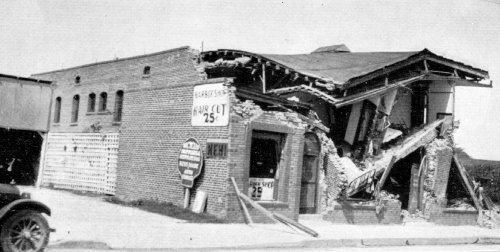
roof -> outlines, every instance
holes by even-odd
[[[399,52],[347,52],[345,45],[329,47],[322,47],[310,54],[259,54],[238,50],[220,49],[216,51],[203,52],[204,55],[221,54],[239,55],[256,58],[260,61],[264,61],[289,70],[310,78],[338,85],[342,88],[346,88],[357,85],[405,66],[425,60],[448,66],[461,71],[466,74],[479,79],[484,79],[489,78],[487,71],[437,55],[426,49],[421,51]]]
[[[123,61],[128,60],[136,59],[154,56],[172,52],[177,51],[185,50],[191,48],[188,46],[182,46],[184,47],[180,47],[162,51],[153,53],[134,56],[122,58],[117,58],[113,60],[110,60],[92,63],[66,68],[51,71],[38,73],[31,75],[33,76],[52,73],[70,70],[98,65],[111,63]]]
[[[281,64],[288,66],[294,70],[310,76],[317,76],[323,79],[328,79],[335,83],[342,84],[355,77],[369,73],[384,67],[404,60],[413,55],[419,52],[377,52],[355,53],[339,53],[325,52],[323,53],[302,54],[292,55],[264,54],[262,56]]]
[[[0,77],[14,79],[20,80],[33,82],[45,84],[51,84],[52,82],[53,81],[39,79],[27,77],[23,77],[12,75],[4,74],[0,74]]]

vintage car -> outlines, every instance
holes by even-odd
[[[49,227],[47,220],[42,214],[43,213],[50,216],[51,211],[47,206],[40,202],[30,199],[30,193],[21,193],[17,186],[6,184],[0,184],[0,245],[4,252],[31,251],[43,251],[47,245],[49,240],[49,235],[52,230]]]

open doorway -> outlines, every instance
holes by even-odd
[[[285,134],[272,132],[254,130],[252,133],[250,160],[249,183],[249,195],[253,200],[262,201],[273,201],[278,199],[278,190],[281,160],[282,152],[284,147],[286,136]]]
[[[412,176],[412,169],[415,169],[419,167],[421,159],[421,155],[419,150],[412,153],[406,157],[396,162],[391,170],[385,183],[381,189],[386,191],[391,194],[398,195],[402,205],[401,206],[402,209],[408,209],[410,198],[411,184]],[[418,183],[416,188],[418,189]]]
[[[30,185],[34,185],[36,179],[39,163],[39,161],[43,139],[38,132],[34,131],[17,130],[11,129],[0,128],[0,183],[7,184]]]
[[[317,200],[318,178],[318,166],[320,151],[320,145],[319,141],[317,137],[314,133],[306,133],[304,141],[303,163],[302,170],[301,186],[300,201],[300,206],[299,213],[303,214],[310,213],[316,213],[317,207]]]

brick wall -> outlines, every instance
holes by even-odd
[[[191,126],[191,111],[193,99],[193,83],[171,85],[163,88],[154,88],[129,91],[127,98],[124,105],[128,108],[124,115],[120,138],[120,147],[117,177],[117,196],[126,200],[148,199],[169,202],[179,205],[183,205],[184,189],[181,185],[177,162],[181,145],[189,138],[194,138],[201,144],[201,149],[205,151],[207,139],[229,139],[229,133],[228,126],[212,127],[197,127]],[[211,159],[205,158],[203,170],[191,191],[191,203],[199,189],[208,192],[207,212],[224,218],[226,214],[226,195],[228,188],[228,172],[226,159]]]
[[[430,218],[429,220],[438,224],[445,225],[459,226],[460,225],[477,225],[478,211],[474,210],[465,210],[445,209],[441,209],[437,208],[430,214]]]
[[[274,202],[266,202],[263,206],[271,211],[280,213],[290,218],[297,220],[299,211],[302,168],[302,160],[305,128],[301,125],[294,124],[287,116],[293,117],[293,113],[273,112],[263,112],[262,114],[249,118],[244,118],[233,113],[231,118],[230,127],[230,139],[229,152],[230,156],[228,162],[230,176],[235,178],[237,184],[240,190],[244,193],[248,192],[248,183],[250,164],[250,150],[252,134],[252,130],[257,130],[282,133],[286,134],[285,146],[283,147],[281,160],[285,164],[280,166],[279,177],[278,190],[277,200]],[[228,198],[227,205],[227,218],[233,221],[242,222],[244,217],[235,192],[232,185],[226,194]],[[268,222],[267,218],[251,207],[249,207],[250,214],[255,222]]]
[[[336,204],[333,210],[329,210],[323,217],[323,219],[336,223],[349,224],[398,224],[402,223],[401,210],[401,203],[397,200],[389,200],[378,214],[375,205],[362,205],[347,201],[339,202],[341,204]]]
[[[56,86],[53,96],[54,101],[59,96],[62,100],[60,123],[54,123],[54,115],[55,101],[52,106],[50,132],[92,132],[90,125],[98,122],[102,127],[102,132],[118,132],[120,124],[113,123],[113,115],[116,111],[115,104],[116,92],[120,90],[124,91],[124,100],[128,100],[128,91],[133,89],[177,85],[181,83],[191,82],[202,79],[203,75],[197,67],[195,60],[197,56],[195,51],[187,47],[183,47],[157,53],[102,62],[44,73],[36,74],[35,77],[54,81]],[[71,123],[72,100],[75,95],[80,95],[78,122],[74,124]],[[87,113],[88,98],[90,93],[96,93],[96,112]],[[99,103],[99,95],[103,92],[107,92],[107,110],[99,112],[97,108]],[[143,71],[145,66],[150,66],[150,75],[144,75]],[[123,114],[127,114],[130,104],[123,106]],[[80,84],[75,83],[76,76],[80,76]]]

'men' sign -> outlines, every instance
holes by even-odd
[[[229,121],[229,95],[228,88],[222,83],[217,83],[215,84],[208,84],[198,85],[194,87],[192,114],[192,126],[227,126]]]

